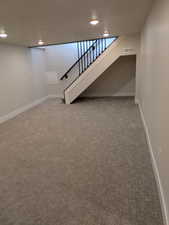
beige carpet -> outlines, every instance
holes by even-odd
[[[133,99],[120,99],[104,98],[102,99],[88,99],[80,100],[71,105],[58,104],[53,100],[48,101],[37,107],[20,115],[16,118],[0,125],[0,225],[163,225],[157,190],[150,160],[148,149],[138,109],[134,104]]]

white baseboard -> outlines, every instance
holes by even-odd
[[[112,95],[114,94],[110,95],[110,94],[105,95],[107,94],[103,95],[104,94],[101,95],[95,94],[87,95],[83,95],[83,93],[80,97],[92,98],[107,97],[134,97],[135,95],[135,93],[120,93],[116,94]]]
[[[1,117],[0,118],[0,124],[7,121],[8,120],[9,120],[16,117],[18,115],[38,105],[45,101],[45,100],[55,98],[57,99],[58,97],[59,99],[63,98],[63,97],[56,95],[49,95],[45,97],[37,100],[32,103],[17,109],[9,113],[8,114]]]
[[[131,92],[127,92],[125,93],[120,93],[112,95],[114,97],[134,97],[135,95],[134,91],[133,93]]]
[[[164,194],[163,188],[161,182],[160,176],[157,164],[154,154],[151,142],[150,134],[149,133],[148,126],[147,126],[143,111],[142,110],[141,105],[138,99],[135,99],[136,104],[138,104],[141,116],[141,117],[143,124],[146,135],[146,137],[150,153],[151,157],[152,164],[155,177],[159,194],[161,206],[162,212],[164,223],[165,225],[169,225],[169,223],[167,209]]]
[[[22,113],[38,105],[44,101],[48,99],[48,96],[37,100],[32,103],[22,107],[11,112],[6,115],[5,115],[1,117],[0,118],[0,124],[6,121],[15,117],[21,113]]]

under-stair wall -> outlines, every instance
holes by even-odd
[[[132,55],[128,56],[122,56],[115,61],[106,71],[102,73],[102,75],[93,82],[79,97],[88,97],[86,98],[95,97],[123,97],[123,96],[127,97],[131,96],[134,97],[135,95],[136,89],[135,91],[136,85],[136,57],[135,55]]]

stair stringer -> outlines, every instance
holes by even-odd
[[[126,46],[126,42],[127,43],[125,38],[122,37],[117,40],[101,54],[98,58],[82,75],[69,87],[65,90],[65,102],[66,104],[70,104],[84,91],[112,64],[121,56],[128,55],[136,55],[135,42],[132,50],[128,51],[125,52],[124,50]]]

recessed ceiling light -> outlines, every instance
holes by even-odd
[[[45,43],[41,40],[39,40],[38,43],[38,45],[43,45]]]
[[[93,19],[95,20],[91,20],[90,23],[92,25],[97,25],[99,22],[99,20]]]
[[[103,35],[105,37],[109,37],[110,35],[106,30]]]
[[[0,34],[0,38],[3,38],[4,39],[8,37],[8,36],[5,32],[1,32]]]

